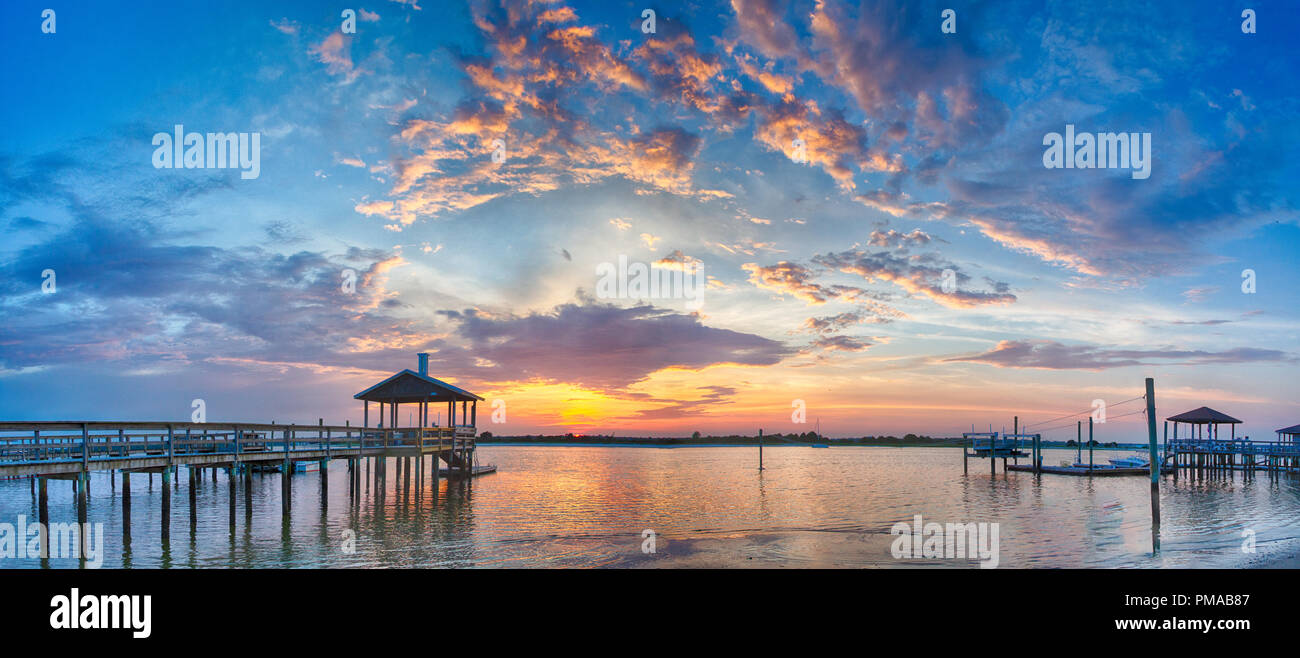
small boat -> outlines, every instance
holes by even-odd
[[[820,420],[818,417],[816,424],[816,428],[814,432],[815,438],[819,440],[821,439],[820,430]],[[812,448],[828,448],[827,444],[818,442],[811,445]]]
[[[1144,468],[1150,465],[1149,459],[1141,455],[1133,455],[1126,457],[1109,459],[1110,464],[1116,467],[1125,468]]]

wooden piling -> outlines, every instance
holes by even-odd
[[[79,555],[81,559],[85,558],[87,544],[86,535],[89,480],[89,475],[87,471],[83,470],[78,475],[79,491],[77,499],[77,514],[79,527],[77,533],[79,541]]]
[[[130,514],[131,510],[130,471],[122,471],[123,479],[122,494],[123,534],[124,540],[129,541],[131,529]]]
[[[228,469],[228,505],[229,527],[233,538],[236,527],[236,500],[238,463]]]
[[[171,497],[172,487],[170,486],[171,472],[171,467],[164,467],[162,474],[162,500],[160,521],[161,525],[161,540],[165,548],[169,544],[170,532]]]
[[[322,460],[319,467],[321,480],[320,486],[321,492],[321,506],[323,511],[327,508],[328,496],[328,460]]]
[[[1150,467],[1150,482],[1152,517],[1152,539],[1153,555],[1158,553],[1160,546],[1159,534],[1160,526],[1159,481],[1159,465],[1157,452],[1154,392],[1154,378],[1146,378],[1145,382],[1146,390],[1146,411],[1148,427]]]
[[[1089,416],[1089,469],[1092,470],[1094,463],[1094,425],[1093,418]]]

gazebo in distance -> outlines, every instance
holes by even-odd
[[[1276,430],[1280,441],[1288,441],[1292,443],[1300,444],[1300,424]]]
[[[377,402],[379,406],[377,427],[387,446],[416,446],[422,450],[431,447],[454,468],[468,469],[473,460],[477,402],[484,399],[470,392],[430,376],[428,372],[428,353],[418,353],[418,371],[405,369],[355,395],[354,399],[363,400],[363,427],[369,428],[370,402]],[[400,427],[400,404],[414,404],[416,411],[415,418],[410,427]],[[446,412],[436,424],[430,422],[430,405],[446,402]],[[450,453],[444,451],[450,439]]]
[[[1210,408],[1202,406],[1202,407],[1169,417],[1165,420],[1174,422],[1173,439],[1178,440],[1178,425],[1183,424],[1189,426],[1187,436],[1182,438],[1191,439],[1218,440],[1218,425],[1228,424],[1231,428],[1231,440],[1235,440],[1235,425],[1242,423],[1242,421]]]

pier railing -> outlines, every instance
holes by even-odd
[[[1242,439],[1224,440],[1184,439],[1169,440],[1168,449],[1169,454],[1196,454],[1251,455],[1300,458],[1300,444],[1287,441],[1254,441]]]
[[[397,448],[417,448],[428,451],[473,448],[476,429],[472,426],[421,428],[364,428],[351,426],[289,425],[245,423],[87,422],[48,421],[44,422],[0,422],[0,466],[46,462],[78,462],[157,457],[179,458],[226,455],[251,457],[268,453],[290,455],[305,453],[348,456]]]

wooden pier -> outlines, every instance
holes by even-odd
[[[1264,471],[1277,473],[1288,472],[1300,472],[1300,444],[1289,441],[1255,441],[1236,439],[1225,440],[1177,439],[1167,442],[1165,452],[1165,468],[1174,471],[1242,471],[1249,472]]]
[[[476,403],[483,398],[427,375],[427,354],[420,354],[419,371],[403,370],[353,397],[363,401],[363,425],[325,425],[321,418],[315,425],[260,423],[57,421],[0,422],[0,478],[30,477],[40,523],[49,528],[48,480],[71,480],[79,523],[86,523],[90,473],[107,472],[115,492],[121,490],[124,537],[130,537],[131,475],[147,474],[151,484],[155,473],[162,478],[160,536],[164,543],[169,541],[172,490],[179,487],[177,469],[189,468],[190,526],[196,524],[195,487],[209,468],[216,482],[218,469],[228,472],[231,527],[235,527],[236,487],[242,476],[246,512],[251,513],[253,490],[251,472],[280,473],[283,516],[289,518],[294,474],[314,470],[321,480],[322,502],[324,506],[331,460],[346,460],[351,499],[358,504],[371,476],[382,500],[388,463],[395,460],[398,481],[408,488],[413,472],[418,487],[425,477],[471,477],[496,471],[496,466],[476,464]],[[418,425],[399,427],[401,404],[413,404],[418,412]],[[446,424],[429,422],[432,404],[447,404]],[[379,426],[370,427],[370,402],[379,402]]]
[[[1201,407],[1166,419],[1165,429],[1164,466],[1177,477],[1180,471],[1207,472],[1237,472],[1254,473],[1260,471],[1273,473],[1300,472],[1300,426],[1278,429],[1278,441],[1255,441],[1235,436],[1236,425],[1242,421],[1208,407]],[[1230,430],[1228,438],[1220,438],[1220,428],[1226,424]],[[1184,430],[1184,436],[1180,437],[1180,425]],[[1168,435],[1172,422],[1173,436]]]

